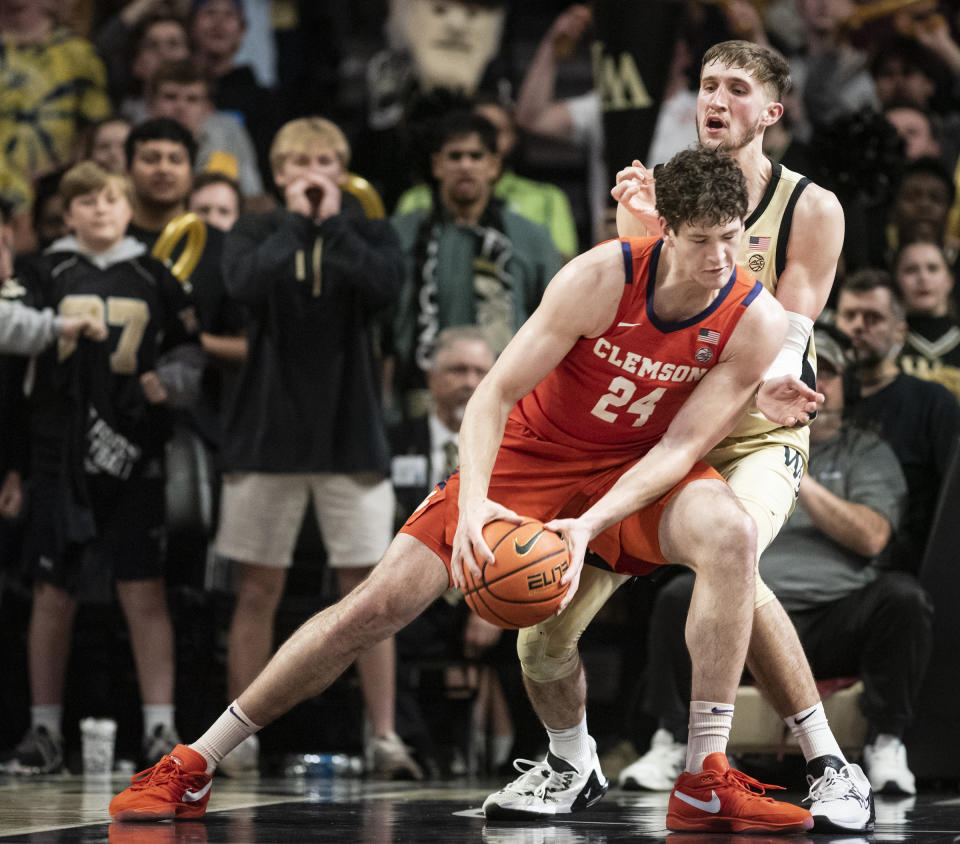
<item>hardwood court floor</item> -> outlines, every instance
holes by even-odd
[[[630,793],[612,789],[598,805],[563,822],[543,824],[485,823],[479,810],[485,796],[501,783],[464,781],[399,784],[330,779],[265,778],[240,781],[217,777],[207,817],[202,821],[143,824],[108,824],[106,807],[112,794],[124,786],[125,779],[87,780],[77,775],[29,779],[0,779],[0,841],[46,844],[299,844],[303,842],[335,842],[339,844],[466,844],[599,844],[652,841],[680,844],[756,844],[779,841],[807,844],[879,842],[919,842],[937,844],[960,841],[960,797],[955,793],[922,793],[914,799],[878,798],[876,832],[866,836],[797,835],[782,837],[759,835],[669,834],[664,827],[667,795]],[[802,795],[790,794],[787,799],[799,800]]]

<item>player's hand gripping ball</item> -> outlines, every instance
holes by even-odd
[[[502,628],[517,629],[537,624],[555,613],[567,590],[569,584],[561,585],[560,579],[569,566],[569,553],[560,535],[544,528],[543,522],[526,518],[520,526],[503,520],[492,521],[483,528],[483,536],[495,559],[495,564],[483,563],[478,581],[469,570],[465,570],[468,586],[464,594],[468,606],[482,618]]]

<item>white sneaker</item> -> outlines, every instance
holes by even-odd
[[[366,750],[367,771],[375,778],[392,780],[403,779],[423,780],[424,776],[422,769],[412,757],[409,750],[398,735],[393,731],[380,736],[373,737],[368,743]]]
[[[590,738],[592,755],[582,772],[567,761],[549,752],[542,763],[517,758],[512,765],[521,775],[496,793],[489,795],[482,806],[486,819],[530,819],[572,813],[589,807],[602,798],[609,786],[600,768],[594,740]]]
[[[676,742],[668,730],[660,728],[654,734],[648,751],[621,771],[618,782],[619,786],[626,790],[671,791],[677,779],[684,770],[686,755],[686,745]]]
[[[842,764],[841,760],[835,760],[841,766],[838,770],[828,764],[820,778],[807,773],[807,780],[810,788],[809,793],[803,802],[809,802],[809,809],[814,820],[814,832],[830,831],[855,832],[874,830],[875,815],[873,796],[870,783],[860,766],[852,763]]]
[[[898,793],[912,795],[916,794],[916,786],[914,774],[910,770],[907,764],[906,749],[902,741],[897,737],[887,734],[879,734],[873,743],[863,748],[863,760],[870,783],[877,793],[892,794]]]
[[[252,776],[259,772],[259,738],[255,733],[248,737],[223,758],[217,767],[218,771],[231,778]]]

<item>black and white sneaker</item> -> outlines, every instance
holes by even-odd
[[[141,744],[140,768],[146,768],[151,767],[155,764],[165,755],[170,753],[176,745],[181,743],[176,731],[162,724],[155,724],[153,729],[144,734]]]
[[[835,757],[827,757],[809,762],[807,777],[810,790],[804,802],[810,804],[809,809],[814,820],[813,832],[831,831],[852,832],[870,831],[874,829],[875,814],[873,794],[870,783],[859,765],[845,762]],[[815,771],[822,768],[821,776],[815,776]]]
[[[609,786],[601,770],[595,744],[591,737],[592,756],[582,771],[567,761],[549,752],[543,762],[518,759],[512,764],[521,775],[496,793],[489,795],[482,806],[486,819],[525,819],[549,817],[583,810],[600,800]]]
[[[63,739],[59,736],[51,735],[44,726],[31,727],[16,748],[0,757],[0,772],[21,775],[37,775],[58,773],[63,768]]]

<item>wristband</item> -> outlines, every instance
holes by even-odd
[[[762,379],[766,381],[785,375],[792,375],[799,378],[801,374],[803,361],[810,335],[813,329],[813,322],[810,318],[795,312],[787,311],[788,329],[784,344]]]

